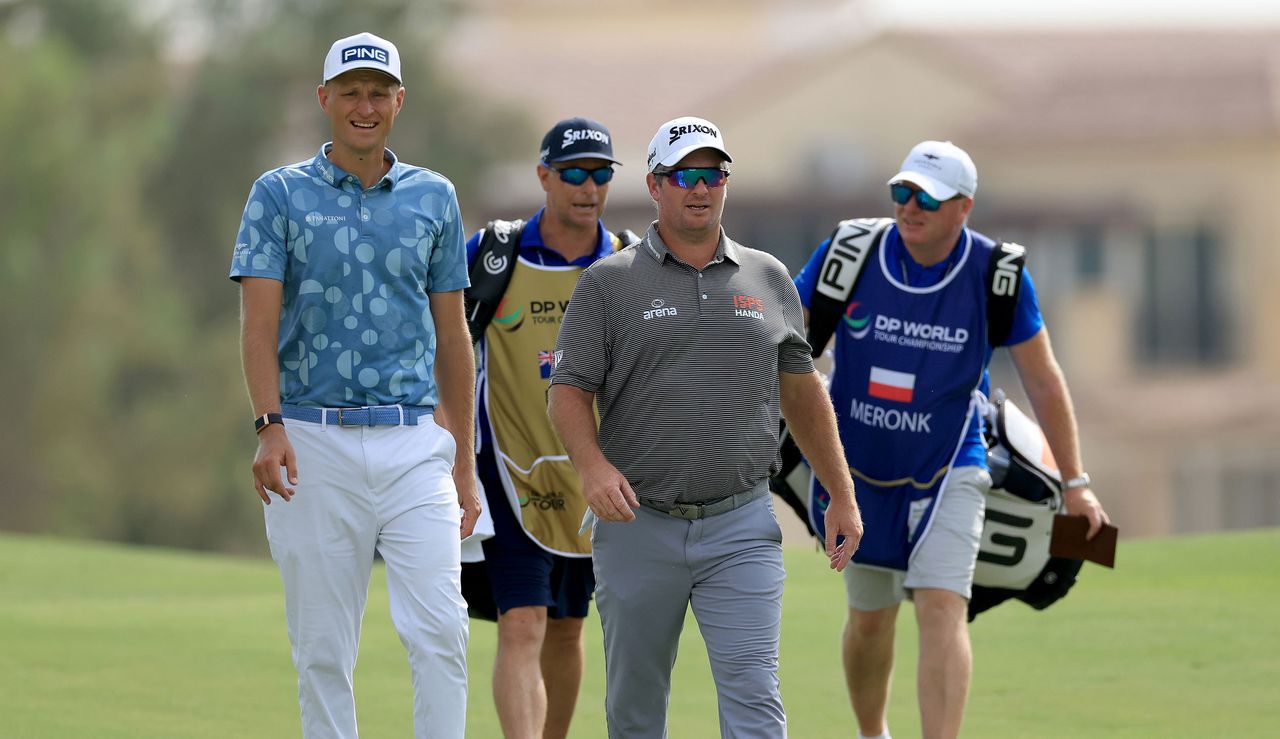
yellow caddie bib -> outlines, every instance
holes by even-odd
[[[526,532],[545,549],[566,556],[591,556],[590,533],[577,534],[586,508],[578,476],[547,416],[546,398],[557,335],[565,310],[583,268],[576,266],[548,267],[519,259],[499,309],[485,332],[485,400],[499,474],[512,509]]]

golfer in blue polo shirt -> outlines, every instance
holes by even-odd
[[[375,548],[386,562],[392,620],[408,652],[413,684],[415,736],[465,736],[467,615],[460,591],[460,539],[470,534],[480,510],[472,457],[474,361],[463,309],[463,290],[468,283],[461,217],[452,183],[437,173],[399,162],[385,144],[404,99],[399,53],[391,42],[364,32],[335,42],[326,57],[317,99],[332,125],[332,139],[312,159],[265,172],[253,185],[239,230],[229,275],[241,283],[243,364],[259,440],[252,475],[264,508],[268,541],[284,583],[287,625],[297,674],[304,737],[357,737],[352,677]]]

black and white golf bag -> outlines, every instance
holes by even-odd
[[[1016,598],[1037,609],[1044,609],[1065,595],[1075,582],[1083,561],[1049,556],[1049,546],[1054,515],[1062,510],[1061,478],[1042,429],[997,388],[988,404],[986,419],[987,460],[994,485],[987,496],[985,518],[969,610],[970,622],[980,613],[1011,598]]]
[[[1062,509],[1061,477],[1040,426],[996,389],[987,405],[986,420],[987,461],[994,484],[987,497],[985,518],[969,609],[969,620],[1006,600],[1015,598],[1041,610],[1062,598],[1075,583],[1082,561],[1049,556],[1053,516]],[[782,463],[779,473],[769,481],[772,490],[797,513],[816,537],[815,518],[823,513],[815,509],[810,485],[812,473],[784,426],[780,452]]]

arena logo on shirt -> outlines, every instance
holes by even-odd
[[[677,309],[672,306],[666,306],[664,300],[660,298],[655,298],[651,303],[651,309],[643,311],[643,319],[648,320],[661,317],[673,317],[678,315]]]
[[[748,317],[763,320],[765,319],[764,306],[762,299],[753,296],[739,295],[734,295],[732,298],[734,309],[734,315],[738,317]]]

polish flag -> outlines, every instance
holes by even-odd
[[[894,371],[878,367],[871,366],[868,393],[872,397],[888,400],[907,403],[912,402],[915,379],[915,374]]]

